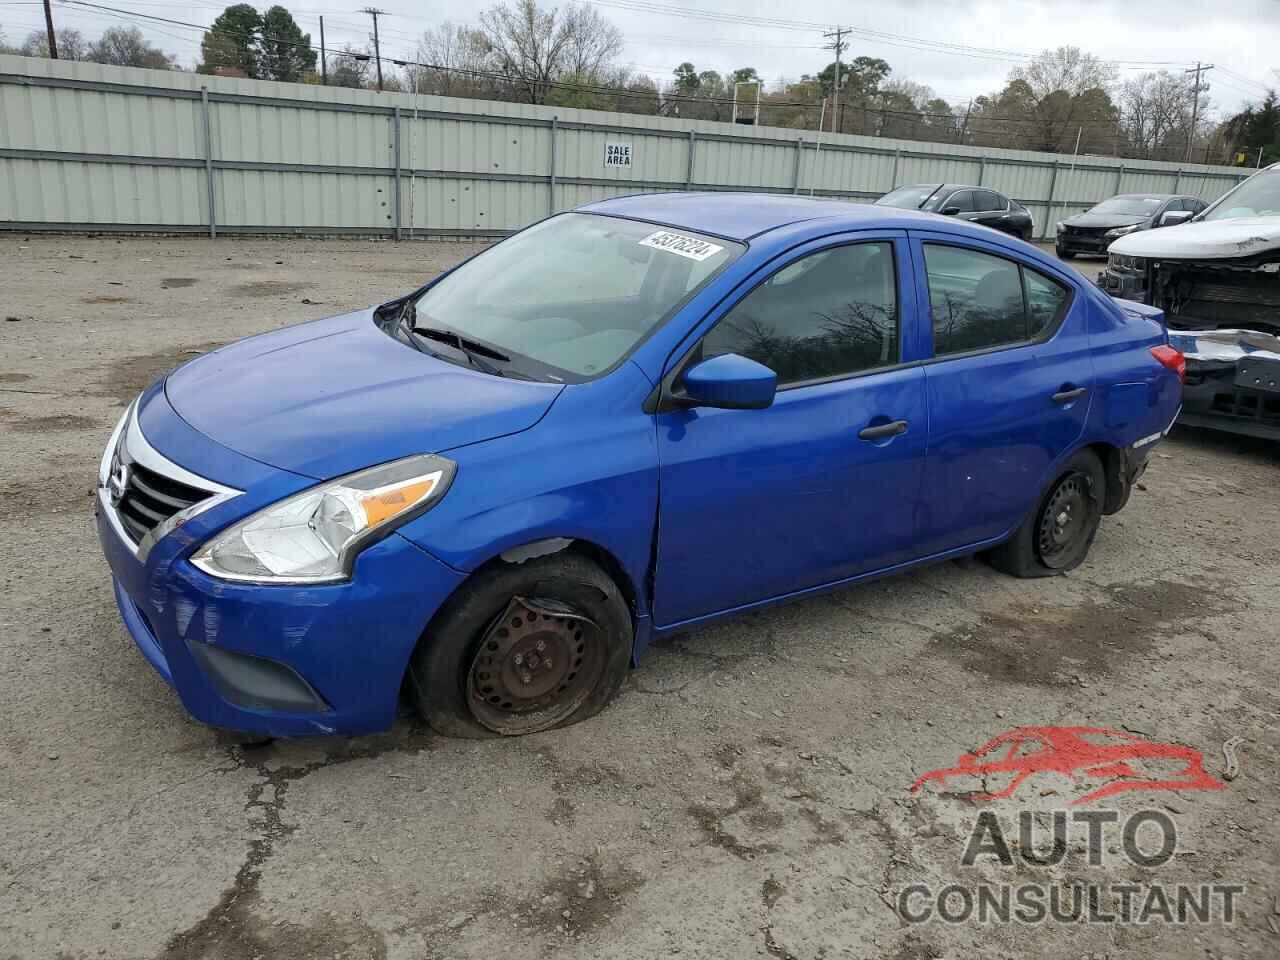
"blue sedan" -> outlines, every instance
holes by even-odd
[[[681,193],[605,200],[537,223],[407,295],[378,307],[257,336],[200,357],[157,381],[131,404],[106,446],[95,500],[98,527],[122,617],[140,650],[201,722],[274,736],[377,731],[391,725],[403,692],[437,731],[460,736],[520,735],[582,720],[602,709],[653,638],[727,616],[961,555],[983,553],[996,568],[1024,578],[1063,573],[1084,561],[1103,517],[1120,509],[1179,407],[1183,366],[1157,309],[1116,301],[1031,246],[983,227],[911,211],[780,196]]]

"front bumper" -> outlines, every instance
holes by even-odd
[[[98,508],[97,532],[113,576],[115,593],[122,620],[144,657],[177,692],[192,717],[211,726],[275,736],[371,732],[388,728],[394,720],[401,682],[410,656],[431,617],[464,577],[397,534],[382,540],[359,556],[351,582],[303,587],[226,583],[205,575],[185,560],[193,546],[173,536],[159,542],[142,563]]]
[[[1178,421],[1184,425],[1218,430],[1280,441],[1280,338],[1253,331],[1192,331],[1170,330],[1170,343],[1186,355],[1187,377],[1183,390],[1183,412]]]
[[[1109,246],[1113,239],[1100,236],[1080,235],[1065,233],[1057,233],[1055,240],[1056,249],[1063,252],[1091,255],[1106,255]]]
[[[1218,430],[1267,439],[1280,440],[1280,392],[1256,390],[1234,384],[1234,369],[1201,371],[1198,364],[1188,360],[1188,380],[1184,388],[1184,409],[1178,421],[1184,425]]]
[[[138,402],[139,447],[149,448],[148,456],[138,461],[175,474],[184,470],[172,457],[205,470],[195,478],[205,488],[233,479],[243,490],[187,517],[181,514],[136,545],[127,538],[104,478],[114,445],[109,446],[95,501],[97,532],[109,568],[121,617],[139,649],[197,720],[213,726],[273,736],[371,732],[391,726],[408,660],[431,616],[466,576],[395,533],[361,552],[349,582],[307,585],[268,585],[222,581],[203,573],[187,560],[210,535],[264,506],[316,482],[245,459],[203,437],[174,414],[158,388],[151,389]],[[130,434],[129,453],[138,454]]]

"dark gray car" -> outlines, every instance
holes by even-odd
[[[1029,241],[1033,234],[1035,226],[1029,211],[1021,204],[988,187],[958,184],[934,184],[913,185],[897,188],[874,201],[878,205],[909,209],[918,209],[979,223]]]
[[[1056,254],[1063,259],[1070,259],[1079,254],[1106,255],[1110,243],[1119,237],[1138,231],[1184,221],[1204,209],[1207,202],[1191,196],[1164,194],[1127,194],[1115,196],[1101,202],[1085,212],[1058,222],[1056,226]]]

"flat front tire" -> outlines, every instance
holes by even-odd
[[[618,691],[627,673],[634,630],[629,608],[615,581],[594,562],[570,551],[513,564],[500,563],[478,572],[454,594],[433,620],[409,663],[410,686],[418,710],[431,727],[443,735],[473,738],[520,735],[577,723],[598,713]]]
[[[1106,497],[1106,480],[1102,463],[1092,450],[1080,450],[1065,463],[1011,538],[987,553],[987,559],[996,569],[1020,578],[1043,577],[1063,574],[1078,567],[1085,559],[1097,534]]]

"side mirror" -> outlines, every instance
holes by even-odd
[[[1166,211],[1159,219],[1158,226],[1169,226],[1183,223],[1190,219],[1194,214],[1189,211]]]
[[[755,361],[737,354],[724,354],[698,363],[684,372],[681,381],[684,395],[678,398],[683,406],[703,406],[728,409],[764,409],[772,404],[776,392],[777,376],[774,371]]]
[[[941,210],[941,214],[945,216],[953,216],[958,215],[961,211],[958,206],[947,206]]]

